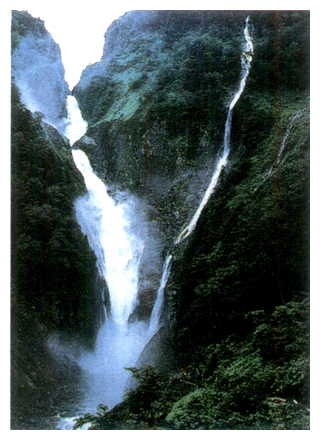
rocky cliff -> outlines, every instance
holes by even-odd
[[[132,11],[112,24],[107,32],[102,60],[86,69],[73,92],[78,100],[84,117],[89,124],[86,140],[77,145],[88,153],[96,169],[107,181],[121,185],[147,197],[149,202],[165,210],[165,221],[174,215],[170,222],[172,236],[178,232],[190,212],[198,205],[200,195],[210,180],[215,157],[222,146],[228,105],[239,81],[244,21],[249,12],[213,11]],[[242,145],[252,149],[267,134],[274,124],[280,104],[274,98],[283,90],[291,91],[294,99],[295,90],[301,91],[308,87],[307,63],[308,19],[305,13],[286,14],[251,12],[251,19],[256,54],[241,106],[242,114],[237,107],[232,135],[237,139],[232,152]],[[178,198],[179,209],[167,209],[168,203],[173,205]],[[244,115],[247,119],[246,127],[241,126]],[[262,122],[264,130],[257,130]]]
[[[174,253],[173,266],[166,290],[166,316],[167,348],[174,359],[180,390],[171,394],[163,390],[173,386],[172,377],[165,379],[145,370],[134,372],[141,380],[141,387],[131,393],[124,404],[94,421],[94,429],[141,429],[160,426],[171,429],[303,429],[308,425],[309,378],[308,335],[309,247],[309,12],[293,11],[135,11],[127,14],[112,25],[106,34],[104,53],[101,62],[87,68],[73,92],[89,125],[87,136],[77,144],[89,154],[98,173],[106,179],[131,190],[146,200],[166,237],[164,247]],[[234,111],[231,135],[231,155],[214,194],[201,216],[194,233],[178,247],[173,246],[173,240],[194,214],[213,172],[215,159],[222,145],[228,105],[239,82],[244,21],[249,14],[254,44],[254,56],[246,87]],[[182,390],[184,381],[193,383],[197,391]],[[147,393],[147,384],[154,379],[153,396]]]
[[[11,100],[11,282],[12,289],[11,304],[11,331],[12,429],[36,429],[47,427],[38,421],[54,412],[58,402],[72,402],[78,392],[70,390],[69,385],[79,383],[80,369],[69,362],[58,363],[48,346],[49,337],[58,333],[62,339],[68,338],[91,349],[102,318],[101,297],[94,293],[104,288],[97,272],[96,259],[76,220],[74,208],[75,200],[86,192],[84,181],[74,164],[69,143],[59,132],[45,121],[51,120],[50,115],[56,120],[62,120],[58,116],[66,110],[64,74],[59,53],[40,21],[34,19],[26,13],[13,13],[13,44],[12,49],[14,81],[12,85]],[[21,101],[27,89],[18,90],[21,78],[33,79],[45,78],[47,69],[56,67],[54,76],[46,79],[50,82],[47,89],[36,88],[36,97],[48,94],[43,102],[45,115],[29,111]],[[31,40],[34,54],[29,58]],[[49,52],[52,60],[48,60]]]
[[[12,53],[11,61],[12,73],[13,78],[20,91],[22,103],[26,105],[32,112],[38,112],[42,114],[47,122],[55,127],[63,134],[65,127],[65,122],[63,118],[67,118],[66,101],[66,97],[69,92],[69,88],[64,78],[65,72],[62,62],[60,47],[53,39],[46,29],[43,21],[33,18],[28,12],[12,11],[12,22],[11,31]]]

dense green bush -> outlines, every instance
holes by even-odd
[[[307,297],[302,302],[291,302],[283,306],[276,307],[272,314],[259,310],[249,312],[245,317],[245,335],[230,335],[219,342],[202,348],[194,362],[173,375],[161,373],[149,366],[129,369],[137,382],[137,386],[127,391],[123,402],[110,411],[105,407],[95,416],[89,414],[79,419],[73,429],[77,429],[87,423],[91,424],[90,429],[190,429],[194,430],[209,429],[309,429],[309,398],[308,394],[309,358],[309,327],[308,323],[309,301]]]

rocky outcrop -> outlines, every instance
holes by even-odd
[[[250,15],[250,29],[254,44],[254,55],[246,87],[234,110],[231,137],[230,163],[220,184],[234,186],[245,174],[239,177],[238,167],[248,172],[250,162],[262,147],[268,157],[261,158],[271,164],[277,147],[286,131],[286,124],[300,107],[308,107],[308,36],[309,28],[308,13],[275,12],[189,11],[132,11],[113,23],[106,34],[103,56],[100,62],[88,67],[83,73],[80,81],[73,91],[79,102],[83,114],[89,125],[86,138],[75,144],[87,152],[96,170],[106,181],[130,189],[146,200],[165,237],[163,254],[172,247],[173,241],[192,217],[211,179],[217,154],[222,146],[228,105],[239,83],[241,70],[240,57],[244,41],[243,30],[246,17]],[[218,228],[221,218],[216,217],[214,229]],[[196,248],[201,247],[197,241]]]
[[[173,191],[180,193],[181,199],[185,199],[185,195],[200,192],[210,179],[207,167],[212,167],[215,154],[223,144],[223,131],[226,114],[226,106],[233,86],[239,75],[241,42],[245,14],[240,14],[236,21],[232,13],[218,14],[213,12],[157,11],[132,11],[113,23],[107,33],[102,61],[89,67],[83,73],[80,81],[73,91],[78,100],[84,117],[89,123],[87,135],[93,138],[97,145],[93,156],[99,156],[98,172],[108,181],[114,182],[147,196],[149,202],[157,205],[165,197],[176,178],[184,181],[185,193],[178,181]],[[196,205],[199,200],[196,196],[194,200],[188,200],[188,204]],[[181,219],[176,220],[177,229],[181,224]],[[226,25],[230,25],[232,30],[226,31]]]
[[[13,79],[20,91],[22,103],[26,105],[32,112],[40,112],[44,117],[45,121],[57,128],[63,134],[65,127],[65,118],[67,117],[66,102],[66,97],[69,92],[69,88],[64,78],[65,72],[62,62],[60,47],[53,39],[46,29],[43,21],[32,17],[28,12],[12,11],[12,40],[12,53],[11,62]]]

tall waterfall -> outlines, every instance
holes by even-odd
[[[149,323],[144,321],[131,322],[130,317],[138,303],[139,266],[146,243],[146,238],[139,227],[143,228],[143,220],[132,222],[134,214],[132,206],[135,202],[131,196],[122,194],[116,199],[110,194],[110,190],[95,174],[85,153],[73,148],[72,153],[75,164],[84,177],[87,190],[87,194],[75,202],[77,220],[97,258],[97,263],[100,274],[105,280],[108,287],[109,303],[105,310],[105,321],[98,333],[94,351],[90,352],[84,351],[75,359],[87,376],[87,387],[84,401],[79,404],[79,412],[95,412],[99,404],[104,404],[111,408],[122,400],[130,373],[124,368],[134,366],[145,346],[159,328],[164,289],[171,259],[166,260],[157,298]],[[87,124],[83,120],[76,101],[73,97],[68,99],[69,123],[66,134],[72,144],[85,134]],[[67,429],[72,426],[72,421],[61,420],[60,427]]]
[[[108,189],[100,179],[94,174],[87,157],[81,150],[73,150],[74,161],[79,171],[83,174],[88,192],[87,196],[76,201],[76,213],[78,222],[81,226],[83,232],[88,238],[91,247],[96,254],[101,275],[107,282],[110,298],[110,319],[121,328],[126,328],[128,320],[136,305],[136,299],[139,277],[139,263],[142,256],[144,245],[142,241],[130,228],[130,220],[126,204],[117,204],[108,194]]]
[[[241,57],[241,63],[242,71],[240,85],[229,106],[227,118],[225,126],[223,151],[221,157],[218,158],[214,172],[210,183],[198,208],[187,227],[182,231],[174,243],[178,244],[181,242],[191,234],[195,228],[202,211],[208,202],[217,185],[222,169],[226,166],[230,150],[230,137],[232,121],[232,116],[233,110],[241,95],[245,87],[249,73],[252,59],[253,52],[254,52],[252,39],[249,30],[249,15],[246,20],[246,24],[244,31],[245,43]]]

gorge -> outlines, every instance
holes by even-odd
[[[41,22],[26,13],[13,11],[12,170],[13,217],[12,250],[12,429],[67,429],[85,427],[99,429],[308,429],[308,149],[309,145],[308,46],[308,12],[208,11],[132,11],[113,23],[107,31],[102,61],[86,68],[70,97],[64,85],[59,56]],[[41,68],[48,51],[52,65],[51,86],[34,89],[34,57]],[[49,105],[54,97],[59,113],[53,117]],[[43,358],[51,375],[49,379],[39,364]],[[73,97],[77,98],[85,123]],[[301,41],[295,41],[297,27]]]

